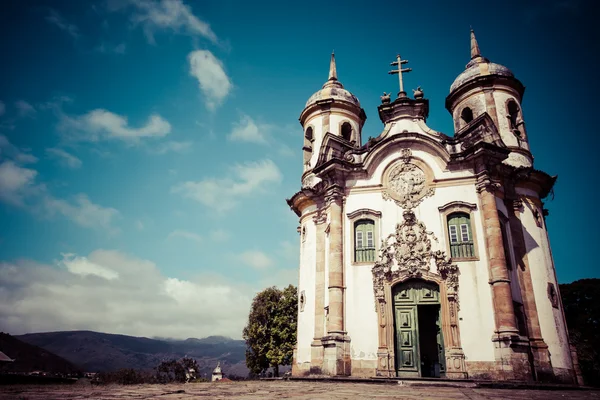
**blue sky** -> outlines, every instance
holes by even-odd
[[[68,329],[87,329],[148,336],[199,337],[217,333],[239,338],[253,293],[269,285],[297,284],[297,220],[284,201],[298,190],[301,171],[302,130],[297,120],[306,100],[327,78],[329,55],[335,49],[339,80],[360,99],[368,118],[363,131],[363,142],[382,131],[376,108],[382,91],[397,92],[397,79],[387,74],[389,63],[399,51],[414,70],[404,78],[407,89],[421,85],[430,101],[429,127],[452,135],[452,121],[443,104],[450,85],[469,60],[469,27],[475,28],[483,56],[509,67],[527,88],[523,108],[536,168],[558,176],[554,199],[547,202],[550,237],[560,283],[599,275],[590,248],[595,247],[600,219],[595,211],[597,183],[595,153],[599,143],[593,111],[598,108],[598,85],[590,60],[598,49],[590,1],[509,1],[497,8],[475,1],[456,6],[446,2],[268,2],[165,0],[52,1],[2,2],[0,17],[0,193],[0,329],[14,333]]]

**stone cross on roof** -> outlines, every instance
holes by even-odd
[[[389,71],[389,74],[398,74],[399,78],[400,93],[399,91],[398,96],[399,97],[406,97],[406,92],[404,91],[402,73],[407,73],[413,70],[410,68],[402,68],[402,65],[408,63],[408,60],[402,60],[400,55],[398,53],[397,58],[398,59],[390,64],[392,66],[398,66],[398,69]]]

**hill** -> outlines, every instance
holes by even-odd
[[[69,361],[45,349],[29,343],[22,341],[15,337],[5,333],[0,333],[0,350],[15,361],[4,366],[6,371],[15,372],[22,372],[43,371],[55,374],[77,374],[81,369]]]
[[[187,356],[196,359],[200,367],[201,374],[209,376],[219,360],[224,372],[229,375],[247,376],[248,370],[245,365],[245,342],[224,337],[213,336],[202,339],[189,338],[185,340],[165,339],[154,339],[115,334],[111,334],[89,331],[65,331],[61,332],[33,333],[17,336],[20,340],[40,347],[56,354],[77,365],[81,366],[85,372],[95,372],[112,371],[122,368],[131,368],[145,370],[151,370],[165,360]]]

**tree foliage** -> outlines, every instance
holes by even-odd
[[[582,279],[569,284],[561,284],[560,289],[571,342],[573,343],[577,351],[581,371],[586,385],[600,386],[600,352],[598,346],[600,342],[600,279]]]
[[[246,366],[257,376],[273,366],[274,375],[279,376],[279,365],[291,365],[293,354],[293,349],[296,343],[297,313],[297,304],[298,300],[296,287],[290,285],[281,291],[275,287],[268,288],[257,294],[253,301],[247,324],[243,331],[243,337],[246,341],[247,348],[246,353]]]

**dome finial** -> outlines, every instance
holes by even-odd
[[[337,80],[337,75],[335,58],[334,51],[332,51],[330,63],[329,75],[328,80]]]
[[[481,54],[477,40],[475,36],[474,30],[471,27],[470,36],[471,56],[472,60],[478,57],[481,57]]]

